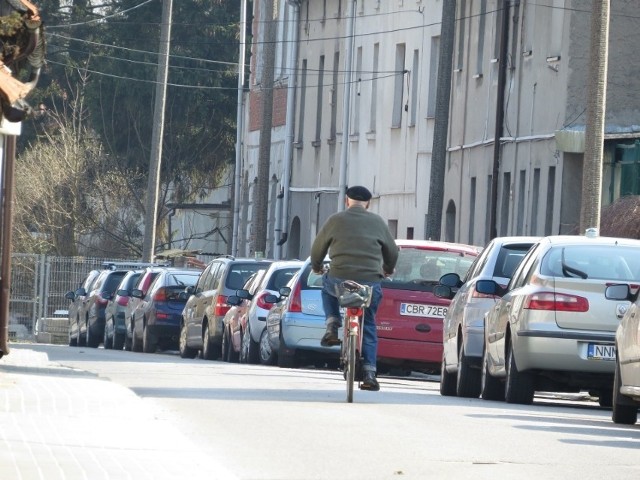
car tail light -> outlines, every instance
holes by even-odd
[[[301,287],[300,282],[297,282],[293,290],[290,295],[290,298],[287,309],[290,312],[302,312],[301,299]]]
[[[128,302],[128,297],[122,296],[117,296],[117,304],[121,306],[127,306]]]
[[[269,296],[269,292],[263,292],[256,300],[256,306],[262,309],[269,310],[273,305],[264,301],[264,299],[268,294]]]
[[[230,306],[226,304],[227,300],[227,297],[223,295],[218,295],[216,299],[216,303],[214,307],[214,315],[217,316],[223,316],[227,313],[230,308]]]
[[[556,311],[585,312],[589,311],[589,304],[586,298],[574,295],[549,292],[539,292],[528,296],[525,300],[524,305],[524,309]]]
[[[166,289],[164,288],[159,288],[154,294],[152,298],[154,301],[159,302],[167,301]]]

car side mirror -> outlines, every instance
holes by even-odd
[[[196,289],[196,287],[194,286],[188,286],[185,291],[185,292],[187,295],[188,296],[193,295]]]
[[[279,293],[281,297],[287,297],[289,296],[291,292],[291,288],[289,287],[282,287],[281,289],[280,287]]]
[[[275,295],[271,294],[268,294],[263,297],[263,300],[265,303],[272,304],[278,303],[279,299],[279,297]]]
[[[492,280],[478,280],[476,283],[475,288],[478,293],[502,297],[506,293],[506,289],[502,287],[496,282]]]
[[[75,292],[71,291],[67,291],[65,295],[65,298],[71,301],[73,301],[75,298]]]
[[[187,292],[188,291],[181,291],[178,295],[178,299],[186,301],[188,299],[189,295]]]
[[[632,295],[628,284],[617,284],[608,286],[605,290],[605,297],[610,300],[617,300],[621,301],[624,300],[628,300],[635,301],[634,297],[637,297],[637,295]]]
[[[447,299],[452,299],[455,295],[451,287],[444,285],[439,284],[435,286],[433,290],[433,294],[437,297]]]
[[[227,298],[226,302],[228,305],[237,306],[241,304],[243,299],[236,295],[232,295]]]
[[[86,296],[87,293],[84,287],[80,287],[75,291],[75,295],[76,297],[81,296]]]
[[[448,273],[444,275],[439,279],[439,284],[450,287],[452,289],[461,287],[463,283],[460,277],[457,273]],[[445,296],[441,298],[446,298]]]
[[[118,291],[117,289],[116,295],[121,296],[129,296],[130,294],[130,292],[128,290],[124,289],[119,289]]]
[[[251,299],[251,295],[248,290],[244,289],[240,289],[236,291],[236,296],[243,300],[246,299]]]
[[[142,290],[138,289],[133,289],[131,293],[131,296],[136,298],[140,298],[140,299],[144,298],[144,294]]]

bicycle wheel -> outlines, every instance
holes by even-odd
[[[347,356],[347,370],[346,374],[347,396],[347,402],[352,404],[356,369],[356,346],[357,336],[353,335],[349,335],[348,339]]]

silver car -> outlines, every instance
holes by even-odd
[[[475,286],[477,281],[491,279],[505,287],[519,264],[533,244],[538,241],[540,237],[515,236],[494,238],[476,259],[462,280],[456,273],[449,274],[440,279],[445,288],[436,288],[434,293],[445,298],[453,298],[444,320],[443,331],[443,353],[441,373],[440,392],[444,396],[479,397],[481,382],[481,367],[484,349],[484,315],[495,303],[494,296],[477,293]]]
[[[619,424],[636,424],[640,402],[640,302],[639,287],[637,283],[632,285],[626,284],[608,286],[606,293],[607,297],[613,300],[629,300],[633,302],[622,319],[616,331],[616,361],[613,386],[612,409],[612,420]]]
[[[506,289],[493,280],[481,280],[476,283],[477,292],[501,297],[485,317],[485,344],[481,396],[486,399],[504,399],[510,403],[530,404],[536,391],[578,392],[584,390],[597,397],[602,406],[611,406],[615,364],[615,332],[630,302],[626,300],[618,301],[605,298],[605,288],[613,283],[638,281],[640,269],[640,240],[591,236],[550,236],[534,245],[517,269]]]

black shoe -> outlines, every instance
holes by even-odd
[[[321,340],[321,346],[328,347],[342,344],[338,336],[338,328],[339,328],[336,324],[332,323],[327,326],[326,332]]]
[[[368,370],[364,372],[364,374],[362,382],[359,388],[362,390],[375,391],[379,391],[380,389],[379,383],[377,381],[375,372]]]

